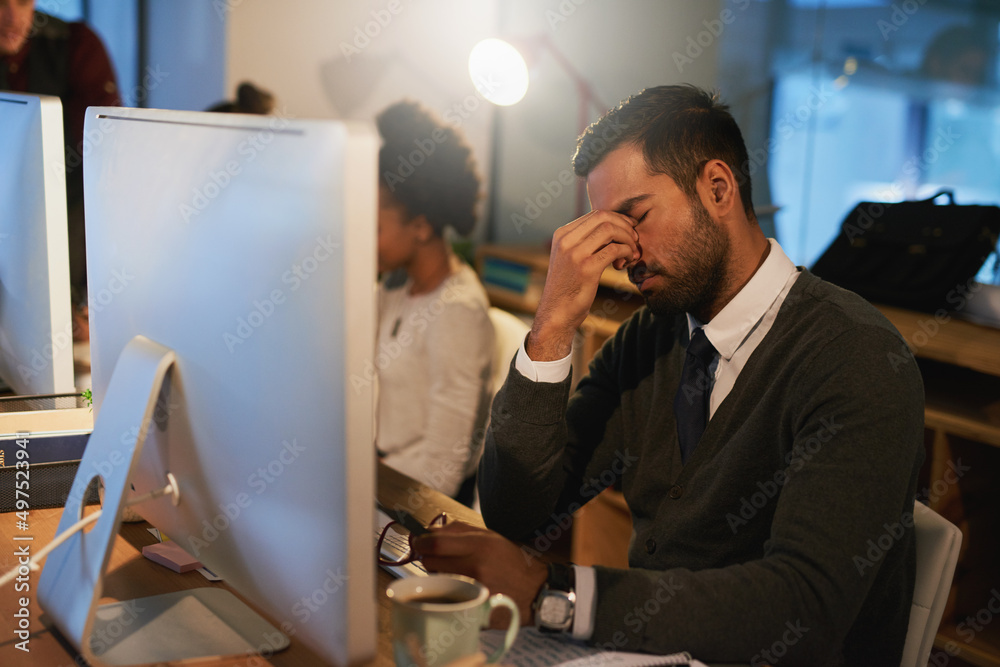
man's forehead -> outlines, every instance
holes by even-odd
[[[593,205],[607,210],[626,211],[636,204],[654,195],[659,191],[677,189],[676,183],[668,175],[651,171],[640,147],[628,143],[608,153],[594,168],[587,177],[587,190]]]

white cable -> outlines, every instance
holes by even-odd
[[[55,538],[44,547],[31,556],[27,564],[19,564],[0,577],[0,586],[4,586],[15,578],[22,567],[28,567],[30,571],[36,571],[40,569],[38,562],[42,560],[53,550],[91,523],[95,522],[102,514],[102,508],[83,518]],[[179,499],[177,482],[172,474],[168,472],[167,476],[170,483],[166,486],[125,502],[125,506],[130,506],[142,503],[168,494],[172,495],[173,505],[177,505]]]

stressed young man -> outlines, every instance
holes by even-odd
[[[593,211],[559,229],[554,238],[548,277],[532,329],[497,400],[478,480],[487,532],[456,524],[435,531],[416,545],[429,569],[466,573],[518,601],[525,619],[605,647],[652,652],[690,651],[702,660],[810,665],[898,665],[907,628],[915,568],[912,515],[917,473],[922,460],[923,390],[919,371],[896,330],[867,302],[796,267],[758,227],[751,202],[746,149],[735,120],[712,95],[691,86],[664,86],[643,91],[620,105],[583,133],[574,160],[575,172],[586,180]],[[594,497],[611,477],[618,478],[633,517],[628,570],[547,565],[508,540],[526,540]],[[647,302],[597,354],[573,395],[568,395],[571,340],[595,297],[600,273],[610,264],[627,270]]]

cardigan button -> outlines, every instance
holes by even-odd
[[[645,544],[645,549],[647,554],[651,555],[655,552],[656,548],[656,541],[652,538],[648,538]]]
[[[673,485],[669,490],[668,494],[669,498],[674,499],[679,499],[683,494],[683,487],[680,485]]]

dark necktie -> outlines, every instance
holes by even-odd
[[[712,379],[708,369],[717,352],[701,328],[695,330],[687,349],[679,387],[675,396],[674,409],[680,446],[682,463],[685,464],[703,434],[708,420],[710,391]]]

